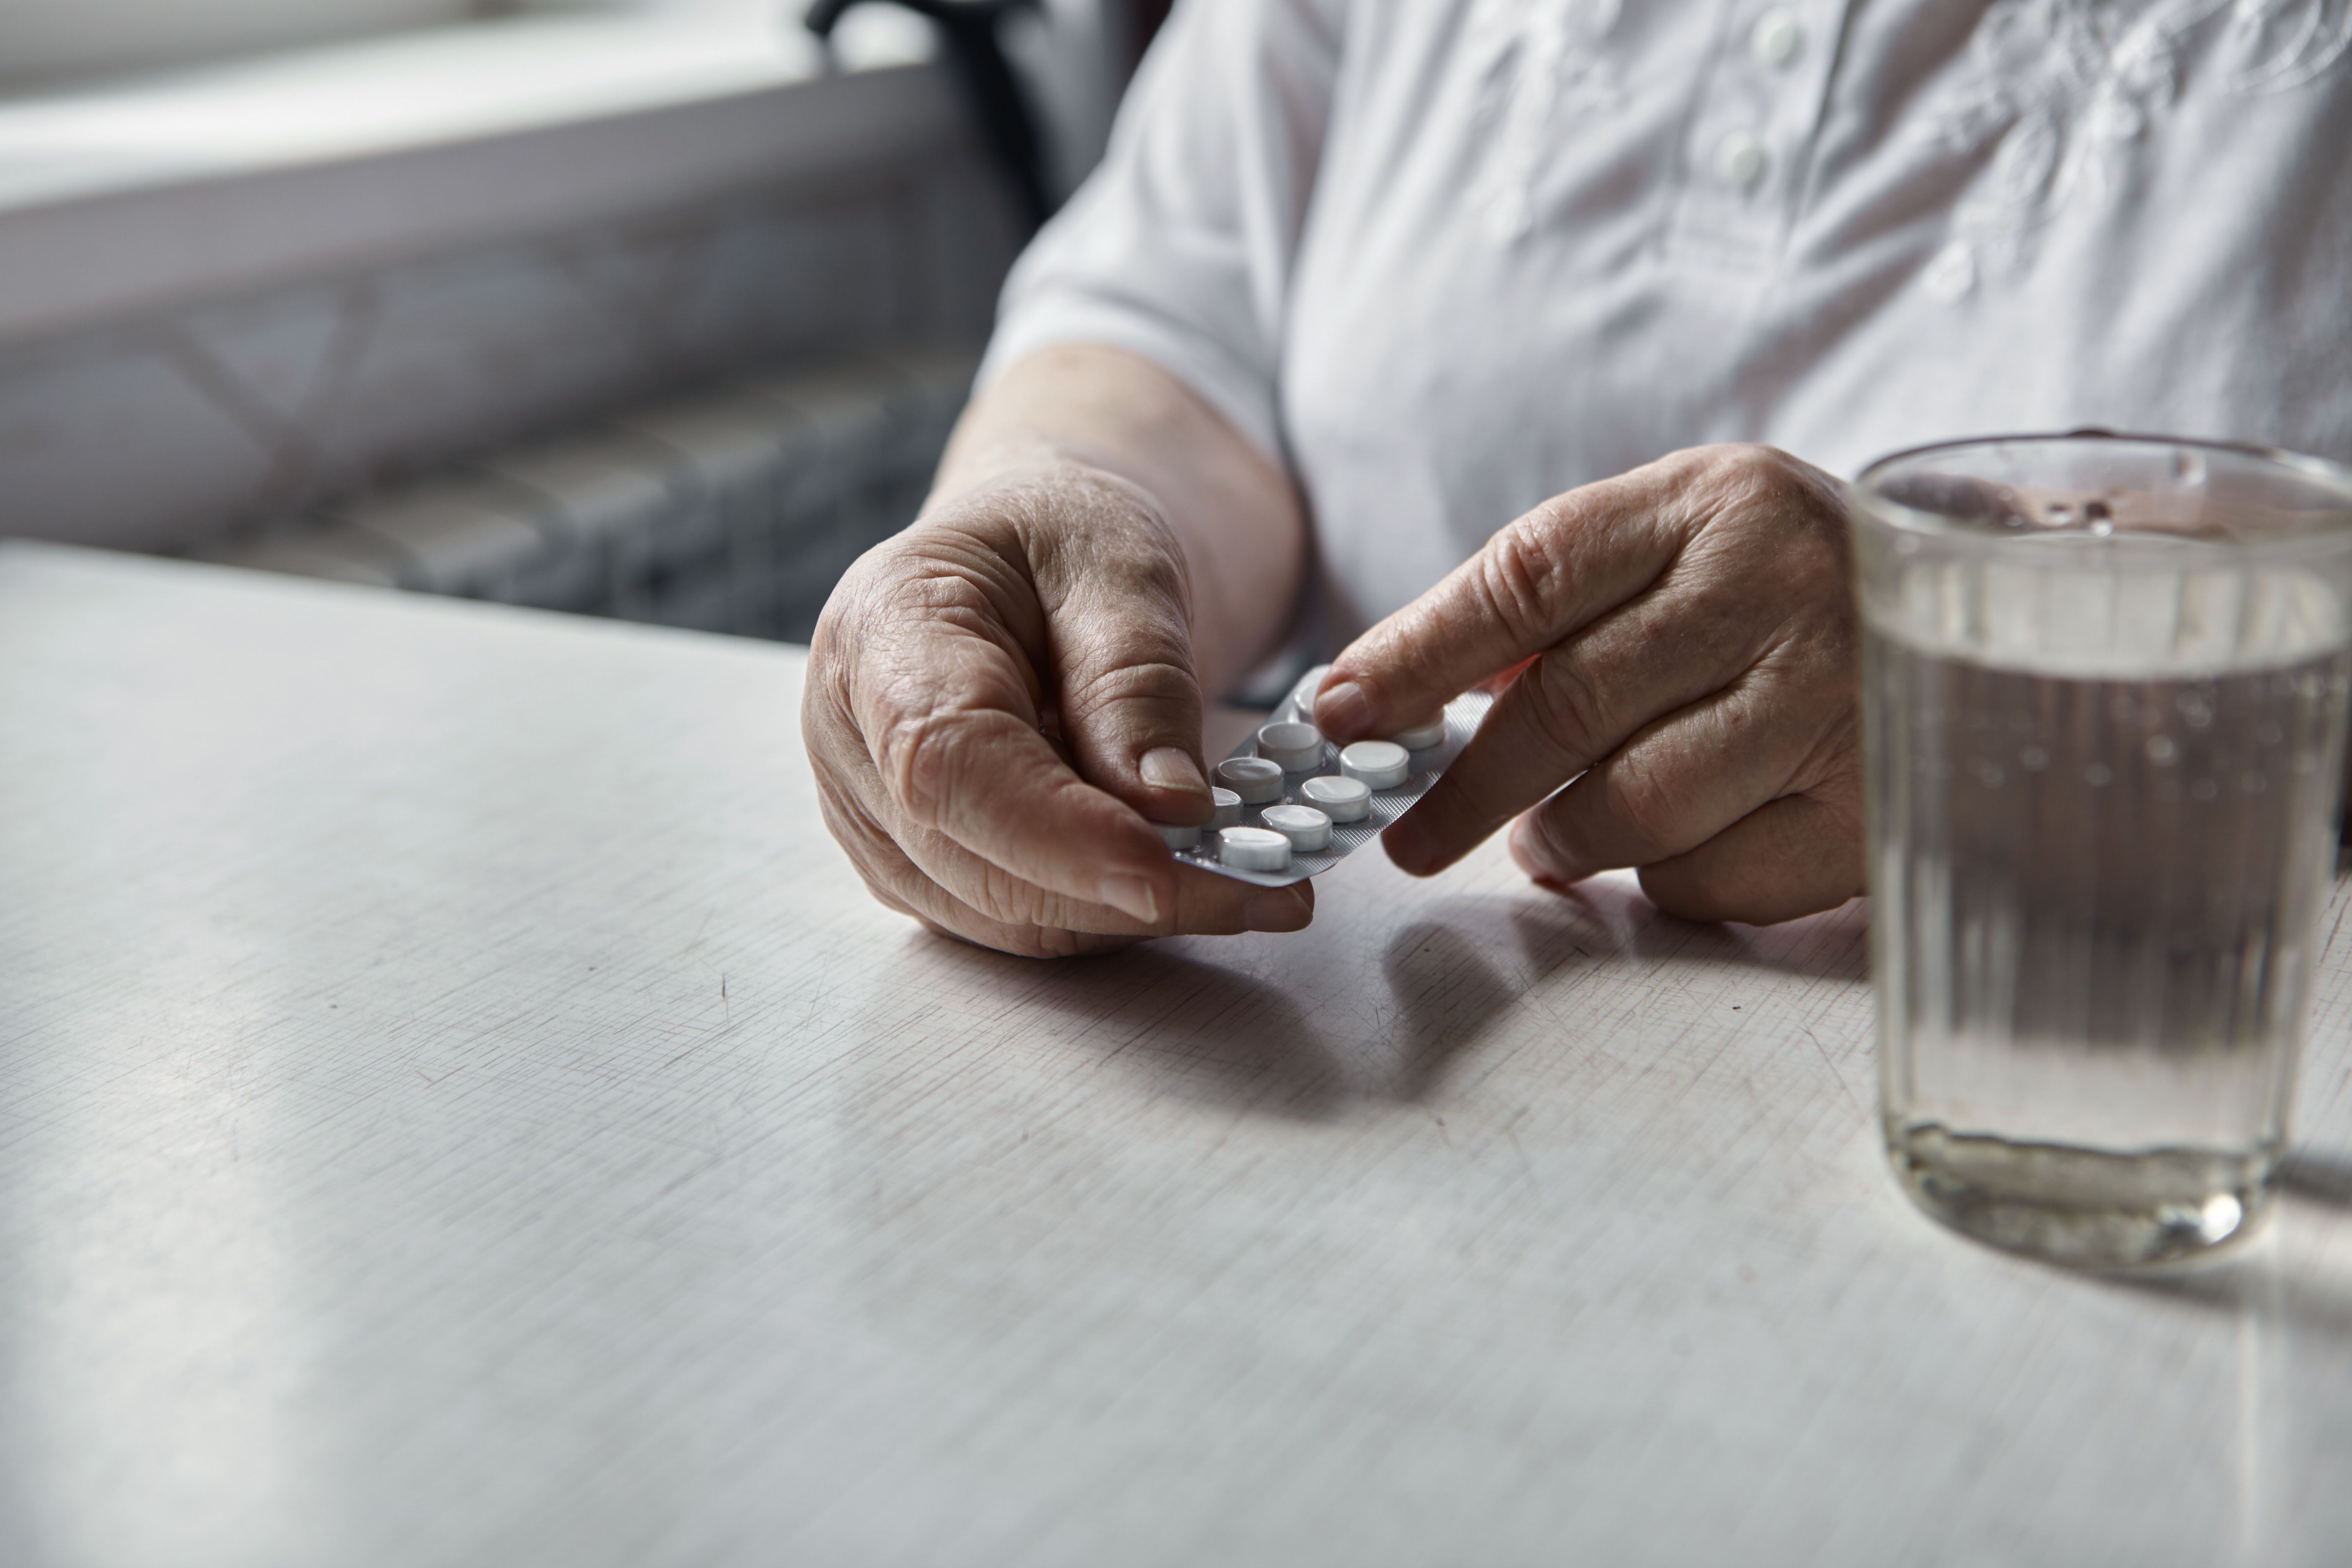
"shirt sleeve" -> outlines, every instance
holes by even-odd
[[[1025,250],[1004,286],[996,330],[980,375],[982,384],[1027,353],[1048,344],[1085,342],[1109,344],[1149,357],[1192,387],[1270,457],[1282,460],[1277,385],[1286,308],[1296,254],[1323,145],[1340,52],[1344,0],[1181,0],[1146,57],[1121,108],[1103,163]]]

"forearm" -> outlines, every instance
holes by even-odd
[[[1151,497],[1183,545],[1192,585],[1192,619],[1198,673],[1204,692],[1213,697],[1270,651],[1295,605],[1307,552],[1304,511],[1289,477],[1179,379],[1143,357],[1106,346],[1075,343],[1041,350],[1016,362],[973,403],[958,424],[926,510],[992,480],[1020,472],[1075,464],[1106,470],[1139,487]]]

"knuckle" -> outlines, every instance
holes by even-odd
[[[1563,566],[1553,537],[1565,524],[1559,512],[1549,503],[1500,530],[1480,553],[1474,585],[1485,610],[1515,639],[1535,638],[1549,626],[1550,606],[1556,600]]]
[[[1830,735],[1808,763],[1808,785],[1797,794],[1811,806],[1824,843],[1853,846],[1858,853],[1865,833],[1864,779],[1856,737],[1848,733]]]
[[[1763,443],[1731,443],[1717,448],[1720,464],[1741,481],[1767,494],[1783,494],[1801,488],[1801,476],[1806,471],[1803,464],[1784,450]]]
[[[878,726],[873,739],[874,763],[887,792],[911,820],[923,826],[937,827],[942,823],[970,766],[974,730],[980,716],[969,710],[941,708],[895,717]]]
[[[1099,950],[1102,941],[1068,930],[1026,923],[997,921],[979,911],[969,911],[971,918],[950,918],[944,923],[925,920],[925,923],[945,934],[1022,959],[1052,960],[1074,957]]]
[[[1134,940],[1132,936],[1108,934],[1089,928],[1099,926],[1107,918],[1126,921],[1126,918],[1078,899],[1045,889],[992,864],[984,864],[979,882],[967,901],[982,916],[1009,933],[1017,933],[1019,951],[1031,957],[1067,957],[1096,951],[1109,943]],[[1169,934],[1173,929],[1173,917],[1163,917],[1149,934]]]
[[[1105,933],[1098,930],[1107,921],[1125,921],[1125,916],[1060,896],[1049,896],[1042,901],[1038,915],[1031,923],[1041,932],[1049,933],[1057,956],[1069,956],[1084,951],[1099,942]]]
[[[1770,719],[1769,732],[1806,735],[1824,755],[1858,744],[1860,731],[1860,673],[1853,626],[1841,623],[1807,623],[1781,633],[1755,661],[1749,678],[1735,687],[1740,718],[1759,726]]]
[[[813,656],[806,668],[799,721],[803,747],[820,781],[840,770],[841,761],[837,754],[838,743],[845,733],[854,733],[855,725],[849,715],[845,681],[839,671]]]
[[[1748,442],[1707,448],[1706,468],[1723,500],[1745,510],[1758,511],[1777,520],[1800,521],[1812,528],[1843,523],[1843,510],[1825,489],[1826,477],[1780,448]]]
[[[1007,950],[1018,956],[1047,960],[1076,957],[1091,950],[1091,944],[1083,934],[1066,927],[1029,924],[1005,928],[1011,943]]]
[[[1183,614],[1191,602],[1191,574],[1181,538],[1150,493],[1131,481],[1102,470],[1073,465],[1019,485],[1011,497],[1025,553],[1040,578],[1112,584],[1123,591]]]
[[[1056,920],[1037,920],[1037,910],[996,912],[992,910],[981,910],[981,920],[988,922],[988,946],[1023,959],[1071,959],[1094,951],[1101,940]]]
[[[1189,576],[1180,546],[1156,519],[1137,519],[1097,530],[1059,535],[1052,544],[1040,544],[1035,551],[1040,576],[1063,575],[1088,580],[1097,586],[1114,586],[1118,593],[1168,611],[1181,610],[1189,601]]]
[[[1195,678],[1189,666],[1171,658],[1143,658],[1131,662],[1107,664],[1066,679],[1056,699],[1065,721],[1081,722],[1128,702],[1166,703],[1170,701],[1200,700]]]
[[[1784,523],[1795,493],[1791,476],[1781,455],[1771,447],[1745,444],[1726,449],[1716,469],[1721,502],[1736,514],[1778,524]]]
[[[1706,522],[1686,564],[1694,569],[1683,580],[1686,592],[1715,594],[1720,607],[1733,612],[1769,607],[1817,625],[1834,626],[1852,620],[1850,550],[1844,505],[1828,478],[1774,447],[1718,447],[1701,488]]]
[[[877,615],[877,600],[887,600],[891,591],[887,569],[877,562],[877,552],[870,552],[851,565],[827,595],[812,631],[810,644],[811,687],[814,689],[816,672],[823,671],[837,679],[845,679],[846,670],[856,664],[860,650],[871,640],[866,634]]]
[[[1618,825],[1638,863],[1674,851],[1683,826],[1690,819],[1689,806],[1682,793],[1648,758],[1631,752],[1607,772],[1603,784],[1603,797],[1608,815]]]
[[[1030,616],[1021,612],[1025,599],[1015,584],[1000,580],[984,563],[962,563],[941,561],[919,574],[908,574],[880,587],[864,600],[855,624],[844,629],[843,637],[858,644],[858,655],[866,658],[902,640],[908,630],[950,628],[993,641]]]
[[[1541,657],[1529,672],[1534,678],[1533,716],[1549,742],[1561,752],[1580,758],[1589,757],[1608,731],[1610,710],[1604,695],[1580,659],[1570,650],[1556,649]]]
[[[1044,889],[991,862],[975,860],[977,874],[975,883],[966,895],[966,900],[990,920],[1013,927],[1053,926],[1067,923],[1055,918],[1057,900]]]
[[[1135,518],[1135,530],[1117,554],[1123,582],[1135,594],[1181,609],[1190,600],[1190,578],[1182,546],[1168,523],[1154,512]]]
[[[1741,920],[1753,912],[1743,895],[1744,889],[1738,880],[1715,868],[1700,869],[1678,866],[1671,868],[1643,868],[1637,873],[1645,896],[1663,911],[1679,918],[1703,923]]]
[[[819,791],[820,813],[830,833],[850,858],[853,867],[877,900],[899,912],[911,913],[913,909],[899,886],[909,868],[904,856],[884,827],[854,799],[821,778]]]

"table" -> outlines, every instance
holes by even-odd
[[[2342,1563],[2352,1557],[2352,991],[2337,891],[2289,1190],[2272,1232],[2229,1267],[2140,1283],[2069,1276],[1965,1243],[1911,1211],[1878,1152],[1861,906],[1770,931],[1699,927],[1656,914],[1622,878],[1566,899],[1527,887],[1495,847],[1427,884],[1362,855],[1324,880],[1308,933],[1169,942],[1104,961],[1027,963],[932,939],[872,902],[821,829],[794,719],[802,656],[780,646],[22,544],[0,552],[0,1554],[13,1564],[1853,1564]]]

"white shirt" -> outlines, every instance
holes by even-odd
[[[1883,451],[1968,433],[2091,426],[2252,439],[2352,460],[2352,4],[2325,0],[1186,0],[1154,47],[1128,100],[1105,163],[1024,257],[1009,283],[986,374],[1045,342],[1093,340],[1140,352],[1185,380],[1296,474],[1307,499],[1339,635],[1406,603],[1537,500],[1696,442],[1762,439],[1846,475]]]

